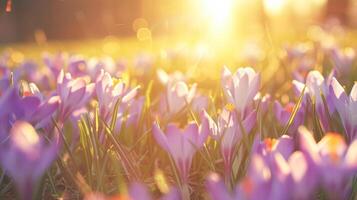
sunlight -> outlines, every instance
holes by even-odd
[[[209,25],[211,30],[226,31],[227,25],[231,22],[232,12],[232,11],[234,0],[201,0],[201,3],[205,16],[210,23]]]
[[[280,13],[283,9],[287,2],[286,0],[265,0],[263,1],[264,5],[264,8],[267,13],[267,14],[272,15],[276,15]]]

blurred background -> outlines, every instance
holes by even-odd
[[[0,0],[0,51],[9,52],[19,62],[25,57],[41,61],[44,52],[53,53],[65,52],[92,57],[103,57],[110,56],[116,59],[123,60],[130,65],[135,66],[137,62],[153,63],[161,67],[171,65],[166,62],[159,63],[156,58],[163,60],[169,60],[173,57],[178,61],[173,68],[184,67],[194,69],[198,66],[218,66],[227,65],[231,66],[250,65],[268,68],[262,60],[267,57],[273,58],[279,56],[278,48],[298,42],[322,40],[325,45],[331,43],[337,38],[341,39],[340,44],[357,45],[357,40],[348,40],[344,38],[354,38],[357,21],[357,0]],[[338,33],[340,37],[327,37],[326,32]],[[350,33],[353,37],[344,37]]]
[[[183,37],[192,39],[199,38],[215,38],[242,37],[259,31],[263,27],[267,25],[274,31],[294,32],[303,30],[306,25],[325,22],[329,19],[337,19],[340,23],[350,27],[357,27],[357,0],[231,0],[9,0],[0,0],[0,43],[27,42],[42,42],[46,40],[70,40],[102,38],[108,36],[135,37],[139,40],[150,40],[156,37]]]

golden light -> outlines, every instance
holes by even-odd
[[[264,0],[263,2],[264,8],[268,15],[276,15],[281,13],[285,6],[287,2],[287,0]]]
[[[201,5],[205,16],[207,21],[210,23],[209,25],[212,30],[225,31],[224,29],[226,29],[227,25],[231,22],[232,12],[235,0],[201,0]]]

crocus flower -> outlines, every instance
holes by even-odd
[[[253,146],[252,154],[258,154],[264,157],[265,158],[270,159],[271,155],[277,153],[281,154],[287,161],[288,159],[293,152],[294,150],[294,143],[293,138],[287,135],[282,135],[279,139],[269,138],[264,139],[261,143],[258,139],[257,137],[255,140]]]
[[[259,112],[262,116],[268,111],[269,105],[271,102],[271,95],[269,94],[265,94],[263,97],[259,92],[254,98],[254,106],[250,108],[251,109],[247,112],[249,113],[253,111],[254,110],[259,108]]]
[[[224,183],[224,181],[220,178],[218,174],[213,173],[208,176],[208,177],[206,181],[206,188],[211,200],[242,200],[247,198],[244,196],[244,192],[240,191],[241,189],[238,185],[234,188],[232,192],[230,192]]]
[[[275,101],[274,106],[274,113],[278,123],[279,123],[280,126],[285,126],[287,125],[294,108],[295,105],[291,102],[290,102],[283,107],[278,101]],[[293,122],[289,128],[288,132],[291,133],[295,133],[298,127],[303,124],[304,120],[305,113],[305,109],[304,105],[301,105],[298,109]]]
[[[256,73],[253,68],[247,67],[238,69],[234,75],[228,68],[224,67],[222,72],[221,79],[223,91],[225,95],[228,102],[233,104],[237,110],[243,116],[245,115],[246,109],[251,103],[258,91],[260,87],[260,75]]]
[[[139,75],[143,75],[150,71],[152,68],[154,64],[154,59],[151,55],[147,54],[140,54],[136,56],[134,60],[134,66],[136,70],[137,73],[139,73]]]
[[[94,83],[87,84],[87,82],[84,78],[80,78],[72,79],[71,74],[66,72],[66,75],[62,69],[57,80],[57,93],[61,101],[59,111],[59,121],[64,122],[70,115],[74,111],[84,106],[90,99],[93,93],[94,87]]]
[[[282,158],[280,154],[274,154],[272,161],[270,165],[259,155],[254,155],[251,159],[251,164],[249,167],[247,177],[243,178],[241,182],[234,187],[232,191],[228,190],[221,179],[216,175],[210,176],[206,184],[208,192],[213,200],[236,200],[245,199],[256,200],[263,199],[272,200],[279,199],[283,200],[285,199],[289,199],[290,190],[289,188],[290,174],[290,170],[288,165],[286,161]]]
[[[220,148],[222,156],[224,161],[225,171],[227,173],[227,177],[231,175],[231,169],[235,150],[238,142],[242,140],[243,136],[239,123],[238,118],[235,112],[231,112],[225,109],[220,113],[216,123],[205,111],[204,114],[209,121],[210,129],[210,133],[212,138],[220,142]],[[247,135],[251,131],[254,126],[256,122],[256,111],[251,112],[246,118],[242,120],[242,127]]]
[[[133,183],[130,185],[129,192],[129,196],[131,200],[151,200],[153,199],[146,187],[142,184],[138,183]],[[181,198],[181,196],[179,192],[176,188],[171,188],[169,192],[163,195],[159,200],[180,200]]]
[[[243,182],[250,182],[251,188],[247,195],[252,199],[260,199],[264,198],[269,199],[309,199],[313,193],[314,186],[316,185],[315,176],[313,176],[314,171],[309,171],[310,168],[304,156],[301,155],[302,153],[298,151],[294,152],[294,140],[290,137],[285,135],[277,139],[266,138],[262,143],[256,140],[253,146],[252,159],[248,172],[246,180]]]
[[[194,96],[195,98],[197,84],[193,84],[189,89],[188,85],[185,82],[181,81],[177,81],[179,82],[168,82],[166,90],[166,95],[164,99],[162,101],[162,107],[165,103],[168,109],[164,111],[168,113],[167,115],[172,116],[182,111],[188,106],[192,103]]]
[[[308,74],[313,68],[312,66],[314,66],[316,61],[314,59],[308,58],[304,58],[300,60],[299,59],[296,65],[298,66],[292,71],[292,75],[294,79],[299,81],[304,82]]]
[[[130,126],[131,125],[135,126],[138,125],[141,115],[142,114],[145,101],[145,97],[143,96],[141,96],[136,99],[133,99],[129,104],[128,113],[127,111],[128,115],[126,121],[126,126]]]
[[[319,174],[322,186],[331,197],[337,199],[344,197],[350,188],[349,182],[353,176],[357,171],[357,160],[356,156],[357,148],[357,140],[355,140],[348,146],[345,142],[342,136],[336,133],[327,133],[320,142],[316,143],[311,132],[309,132],[304,126],[299,128],[301,150],[308,158],[313,165],[311,168],[315,168],[315,174]]]
[[[185,81],[186,81],[186,78],[182,72],[178,71],[172,72],[174,73],[169,74],[163,70],[162,69],[158,69],[157,71],[157,75],[158,79],[159,80],[161,84],[166,85],[170,82]]]
[[[111,115],[114,109],[114,106],[119,99],[122,106],[124,104],[127,105],[129,101],[133,100],[137,93],[139,88],[138,86],[133,89],[129,89],[124,82],[120,81],[116,82],[115,84],[115,80],[111,77],[109,73],[106,72],[105,73],[103,69],[96,82],[95,91],[96,89],[96,94],[98,99],[100,114],[103,118],[103,119],[108,120],[108,119]]]
[[[197,95],[193,100],[191,105],[192,111],[196,112],[197,113],[201,112],[202,110],[206,110],[208,108],[209,102],[209,98],[207,96],[201,95]]]
[[[40,178],[55,158],[60,147],[60,141],[56,134],[50,143],[46,142],[46,140],[38,134],[30,123],[23,121],[16,121],[13,125],[10,132],[9,139],[1,143],[1,149],[0,158],[2,167],[13,179],[20,194],[22,199],[31,199],[36,185]]]
[[[213,200],[218,199],[228,200],[235,199],[248,199],[252,200],[267,199],[269,200],[282,199],[311,199],[316,188],[316,181],[318,177],[314,176],[315,171],[310,170],[309,162],[303,153],[299,151],[294,152],[294,141],[288,136],[284,136],[278,139],[266,139],[265,141],[261,142],[256,141],[253,148],[253,152],[251,156],[250,162],[246,176],[230,192],[225,186],[223,181],[216,175],[210,176],[206,184],[208,192]]]
[[[311,47],[306,43],[300,43],[300,44],[292,46],[288,46],[286,45],[285,44],[284,49],[286,53],[287,59],[292,60],[302,59],[304,57],[308,54],[311,49]]]
[[[79,55],[73,55],[75,56],[70,56],[68,60],[68,72],[74,77],[83,77],[88,76],[88,74],[87,63],[85,59]]]
[[[351,71],[352,65],[353,62],[356,56],[355,52],[352,48],[340,49],[336,47],[330,51],[331,58],[334,64],[334,66],[337,71],[340,75],[346,75]]]
[[[6,91],[4,95],[0,97],[0,107],[3,109],[0,109],[0,129],[4,130],[5,133],[10,128],[12,123],[17,120],[24,120],[30,122],[34,126],[38,128],[44,128],[49,121],[51,116],[57,109],[59,105],[59,97],[55,96],[45,99],[39,94],[34,85],[31,86],[32,90],[26,91],[22,91],[24,96],[20,96],[20,93],[18,87],[11,88]],[[0,135],[0,139],[1,138],[7,135]]]
[[[117,66],[114,60],[110,57],[104,56],[106,57],[96,58],[91,58],[87,60],[87,71],[92,80],[96,80],[99,73],[100,75],[102,70],[103,70],[113,75],[117,75],[119,74],[115,72],[120,72],[117,70]]]
[[[315,108],[318,116],[319,117],[322,128],[326,131],[330,130],[329,119],[329,113],[333,113],[335,109],[334,105],[332,101],[329,97],[329,90],[330,80],[326,79],[322,76],[320,72],[316,71],[312,71],[308,73],[306,80],[306,87],[305,92],[315,104]],[[293,84],[299,95],[300,94],[301,94],[303,87],[304,89],[304,84],[298,81],[293,80]],[[323,100],[322,95],[325,97],[326,101],[327,108],[326,109],[325,104]],[[327,114],[326,110],[330,111]]]
[[[118,112],[116,124],[114,129],[116,133],[120,133],[120,130],[121,132],[123,126],[126,128],[134,127],[138,126],[139,121],[142,113],[145,99],[142,95],[141,97],[140,97],[136,99],[132,99],[128,104],[120,106]],[[133,133],[136,134],[141,134],[139,133]]]
[[[183,181],[183,182],[187,182],[189,172],[191,165],[192,159],[197,150],[203,146],[208,136],[209,132],[208,121],[204,117],[202,123],[200,126],[193,122],[189,123],[184,129],[181,129],[174,124],[168,124],[164,133],[162,130],[156,123],[153,126],[153,134],[156,141],[161,147],[171,155],[177,167]]]
[[[346,93],[344,89],[340,84],[335,78],[332,78],[331,85],[330,84],[331,95],[331,99],[333,99],[334,104],[339,115],[341,119],[348,141],[350,141],[356,138],[357,136],[357,83],[355,83],[351,91],[349,97]]]
[[[53,78],[57,78],[63,68],[67,66],[67,62],[68,56],[66,53],[60,53],[53,55],[52,55],[48,53],[44,53],[43,56],[43,61],[45,65],[49,68],[53,76]]]

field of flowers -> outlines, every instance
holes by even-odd
[[[357,67],[355,56],[354,34],[344,33],[319,28],[311,37],[273,46],[258,46],[253,44],[247,48],[241,48],[234,59],[226,52],[227,61],[202,47],[171,48],[164,51],[147,50],[134,56],[128,54],[116,59],[109,53],[105,57],[81,56],[81,52],[41,53],[41,59],[27,56],[34,52],[31,47],[21,52],[3,48],[0,60],[0,199],[130,199],[135,200],[158,199],[174,200],[185,199],[241,200],[280,199],[355,199],[357,190],[357,87]],[[115,42],[111,41],[107,49],[115,51]]]

